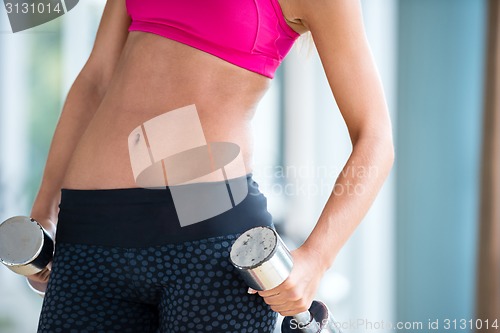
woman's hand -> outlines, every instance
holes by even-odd
[[[32,283],[33,281],[32,285],[36,285],[38,286],[42,284],[47,284],[50,277],[51,269],[51,263],[49,263],[47,267],[46,267],[40,272],[36,274],[32,275],[26,276]]]
[[[48,285],[48,283],[51,271],[51,263],[49,263],[49,265],[43,270],[37,274],[25,277],[27,278],[27,280],[28,284],[32,291],[33,291],[43,297],[45,295]]]
[[[52,261],[42,271],[36,274],[32,275],[26,276],[30,282],[30,284],[38,289],[43,286],[47,284],[51,273]],[[55,241],[56,228],[56,224],[51,219],[47,218],[38,218],[32,215],[32,217],[35,221],[41,225],[54,241]]]
[[[297,249],[291,252],[294,264],[290,276],[282,283],[278,286],[272,289],[264,291],[258,291],[258,294],[263,297],[265,302],[275,311],[284,316],[291,316],[308,310],[312,303],[314,297],[319,286],[321,279],[327,268],[323,266],[321,259],[316,251],[303,245]],[[249,292],[256,293],[251,288]]]

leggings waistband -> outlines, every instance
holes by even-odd
[[[181,226],[172,195],[172,187],[167,187],[160,189],[136,188],[104,189],[61,189],[61,197],[56,236],[56,242],[125,247],[141,247],[154,246],[241,233],[256,226],[273,226],[271,214],[267,211],[267,198],[258,190],[258,185],[250,174],[245,176],[248,189],[248,193],[240,203],[222,213],[193,224]],[[209,182],[196,184],[202,191],[219,186],[227,182]],[[180,187],[194,185],[175,185]]]

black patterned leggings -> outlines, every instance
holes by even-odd
[[[121,248],[66,244],[58,244],[50,282],[40,319],[39,332],[134,332],[170,332],[273,332],[277,315],[265,304],[260,296],[247,294],[247,287],[228,260],[230,246],[237,236],[230,235],[177,244],[143,248]]]
[[[143,204],[130,205],[130,198],[123,200],[122,193],[140,192],[143,200],[145,189],[98,190],[63,190],[56,239],[56,249],[51,276],[41,312],[38,331],[43,333],[72,332],[129,332],[133,333],[152,332],[232,332],[236,333],[263,332],[273,333],[277,316],[258,294],[247,294],[248,288],[229,261],[230,247],[239,234],[251,226],[240,224],[241,232],[186,240],[184,228],[165,234],[158,238],[145,227],[149,218],[161,215],[161,207],[165,207],[164,203],[149,203],[143,212]],[[115,235],[122,228],[136,228],[138,221],[134,221],[135,217],[142,221],[142,235],[137,228],[134,240]],[[109,200],[99,206],[91,203],[111,196],[121,197],[121,204],[109,206]],[[100,211],[92,219],[89,215],[89,208]],[[139,211],[124,210],[123,204],[134,209]],[[269,225],[269,220],[261,220],[260,225]],[[248,207],[258,208],[254,202]],[[109,237],[100,238],[104,233]],[[159,196],[158,191],[151,196]]]

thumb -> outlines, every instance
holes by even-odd
[[[249,287],[247,292],[250,294],[256,294],[257,292],[257,291],[251,288],[250,289]]]

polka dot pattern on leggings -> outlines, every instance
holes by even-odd
[[[229,261],[230,248],[238,234],[174,244],[144,248],[114,248],[77,244],[57,243],[52,272],[40,319],[38,332],[162,332],[233,332],[238,333],[263,332],[273,332],[278,315],[270,309],[259,295],[250,295],[246,292],[248,288]]]

